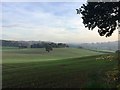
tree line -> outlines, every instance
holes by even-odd
[[[41,43],[33,44],[32,43],[31,48],[43,48],[47,46],[50,46],[54,48],[61,48],[70,47],[66,44],[62,43],[52,43],[54,42],[50,43],[48,43],[44,42],[46,43],[43,42]]]
[[[48,42],[38,41],[40,42],[36,41],[18,41],[4,40],[0,40],[0,42],[2,42],[1,46],[13,47],[26,48],[43,48],[47,47],[58,48],[63,48],[70,47],[68,45],[64,43],[60,43]]]

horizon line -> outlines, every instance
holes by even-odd
[[[77,44],[90,43],[101,43],[114,42],[120,42],[120,40],[109,41],[97,42],[88,42],[76,43],[72,42],[70,43],[64,42],[60,42],[48,41],[36,40],[16,40],[4,39],[0,39],[0,41],[4,40],[9,41],[25,41],[26,42],[33,41],[46,42],[56,43],[60,43],[73,44]]]

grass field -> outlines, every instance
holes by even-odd
[[[53,60],[59,60],[69,58],[83,57],[84,55],[84,57],[87,56],[102,54],[102,53],[90,51],[82,49],[72,48],[59,48],[55,49],[51,52],[50,53],[46,52],[44,48],[40,49],[26,49],[10,48],[3,48],[3,63],[17,63],[32,62],[44,61]]]
[[[3,48],[3,52],[2,50],[3,56],[2,64],[3,66],[3,88],[16,88],[14,87],[21,88],[70,88],[111,88],[116,86],[114,84],[110,85],[106,82],[106,78],[105,73],[110,70],[117,67],[117,62],[115,59],[114,54],[107,54],[82,49],[72,48],[63,48],[53,49],[53,51],[49,53],[47,52],[43,49],[28,49],[8,48]],[[103,60],[101,57],[106,57],[109,55],[110,57],[110,55],[113,57],[109,59],[104,58]],[[99,58],[99,60],[96,59]]]

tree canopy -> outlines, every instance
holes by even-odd
[[[45,48],[47,52],[49,52],[53,50],[52,46],[50,44],[46,44]]]
[[[120,22],[120,18],[118,14],[120,13],[118,13],[119,11],[119,6],[120,2],[87,2],[87,4],[83,4],[79,9],[75,9],[77,10],[77,14],[82,14],[83,23],[86,28],[87,26],[89,30],[93,30],[96,27],[98,27],[98,32],[100,36],[104,36],[108,37],[111,36],[115,29],[116,30],[118,26],[118,25]]]

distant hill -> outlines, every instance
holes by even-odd
[[[0,46],[14,47],[21,47],[22,46],[27,47],[31,48],[29,47],[34,48],[44,48],[46,44],[48,44],[52,46],[52,47],[59,48],[63,48],[61,47],[65,48],[63,47],[69,47],[67,44],[63,43],[56,43],[52,42],[40,41],[20,41],[6,40],[0,40]]]
[[[119,47],[118,43],[120,43],[120,41],[114,41],[112,42],[108,42],[94,43],[84,43],[79,45],[78,47],[83,48],[91,49],[102,50],[109,50],[114,51],[118,50],[118,45]]]
[[[89,49],[102,50],[108,50],[115,51],[119,49],[117,48],[119,48],[120,51],[120,41],[112,41],[110,42],[101,42],[97,43],[99,42],[95,43],[86,43],[76,44],[72,43],[74,44],[69,44],[68,43],[69,47],[82,48]],[[119,46],[119,47],[118,47],[118,46]]]
[[[38,44],[36,45],[40,44],[39,45],[46,43],[49,43],[55,47],[65,47],[80,48],[92,49],[99,50],[109,50],[114,51],[118,50],[118,47],[120,50],[120,47],[117,46],[120,46],[120,41],[116,41],[106,42],[93,43],[89,43],[75,44],[74,43],[72,44],[58,43],[51,42],[41,41],[20,41],[6,40],[0,40],[0,46],[16,47],[17,47],[21,44],[27,46],[31,47],[29,46],[33,45]]]

